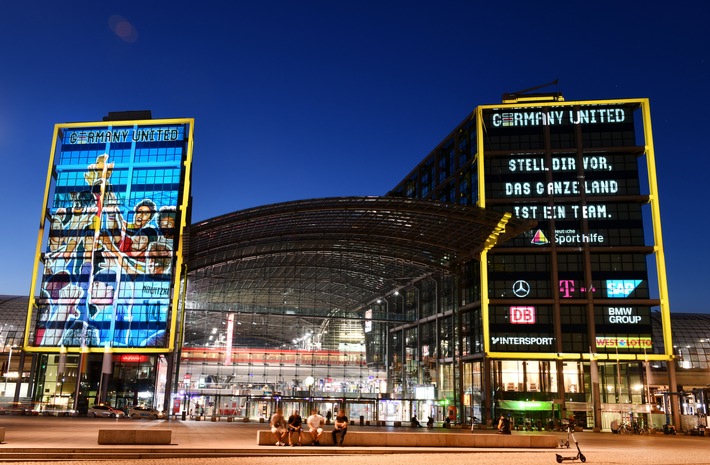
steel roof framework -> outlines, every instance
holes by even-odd
[[[507,240],[529,229],[535,222],[510,218],[501,213],[470,206],[392,197],[346,197],[305,200],[270,205],[236,212],[193,224],[190,229],[188,251],[188,284],[186,302],[189,326],[185,341],[187,345],[207,344],[209,332],[223,325],[225,313],[249,315],[261,315],[264,324],[251,324],[246,341],[263,340],[265,346],[282,346],[290,343],[300,327],[323,327],[324,321],[336,318],[363,319],[365,311],[377,300],[432,274],[450,274],[460,264],[477,258],[485,247]],[[383,321],[402,321],[403,316],[385,311],[374,318]]]

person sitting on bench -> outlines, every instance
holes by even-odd
[[[334,445],[339,446],[343,446],[343,441],[346,434],[349,420],[345,413],[343,409],[339,410],[334,422],[335,429],[331,432]],[[340,438],[338,441],[338,436]]]

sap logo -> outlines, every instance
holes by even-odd
[[[629,296],[643,280],[606,280],[607,294],[608,298],[625,298]]]

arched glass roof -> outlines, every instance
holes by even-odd
[[[12,296],[0,295],[0,351],[5,352],[9,351],[11,347],[21,347],[23,343],[24,332],[29,298],[25,296]]]
[[[187,247],[188,286],[186,303],[188,310],[201,311],[203,316],[234,312],[250,314],[289,315],[301,318],[331,318],[337,315],[360,316],[373,301],[434,273],[449,273],[458,265],[476,258],[485,247],[507,240],[531,228],[536,222],[511,218],[507,215],[477,207],[395,197],[347,197],[304,200],[271,205],[235,212],[191,225]],[[381,315],[384,320],[395,316]]]

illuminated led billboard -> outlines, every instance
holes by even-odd
[[[609,101],[590,104],[561,102],[488,107],[480,111],[482,133],[484,197],[486,209],[512,213],[514,217],[537,220],[537,227],[497,247],[488,256],[489,348],[498,352],[529,352],[532,347],[570,353],[583,353],[595,346],[600,352],[619,349],[607,341],[633,341],[622,348],[638,351],[648,347],[639,343],[651,333],[649,287],[643,213],[648,198],[642,191],[640,157],[644,152],[644,142],[637,134],[641,106],[637,102]],[[602,333],[605,343],[595,343],[594,338]],[[548,305],[555,318],[546,316]]]
[[[175,310],[182,257],[181,238],[189,196],[189,175],[193,121],[189,119],[175,119],[56,125],[46,193],[45,226],[41,230],[33,286],[36,291],[36,299],[28,317],[32,329],[26,340],[26,348],[89,347],[123,349],[166,349],[172,347],[175,331]]]

